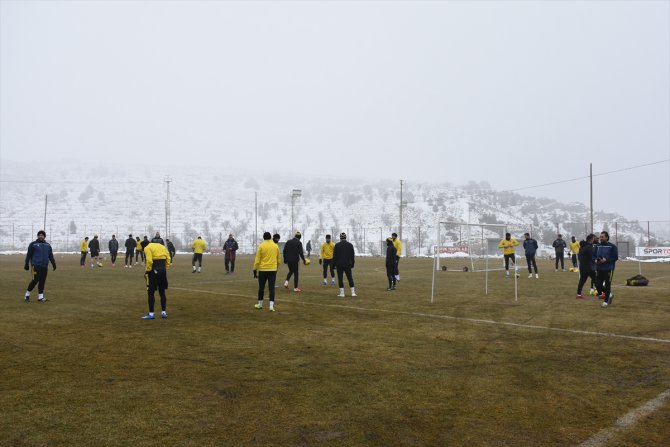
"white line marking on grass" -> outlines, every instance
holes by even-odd
[[[463,317],[458,317],[417,312],[411,312],[374,308],[368,308],[335,304],[314,303],[303,301],[295,301],[290,299],[282,298],[283,302],[324,307],[347,309],[360,311],[375,312],[440,319],[444,319],[505,326],[529,329],[545,330],[558,332],[600,336],[627,339],[641,341],[647,341],[663,343],[670,343],[670,339],[663,339],[651,337],[633,336],[613,333],[589,331],[573,329],[557,328],[542,326],[473,318]],[[256,298],[256,296],[218,292],[175,287],[174,290],[182,290],[192,292],[247,298]]]
[[[649,415],[659,409],[670,396],[670,389],[661,393],[641,406],[632,410],[617,420],[612,427],[606,428],[602,430],[589,439],[579,445],[578,447],[598,447],[606,445],[611,438],[636,424],[641,419]]]

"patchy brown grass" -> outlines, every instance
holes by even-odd
[[[337,299],[335,287],[321,287],[319,265],[301,266],[301,295],[278,288],[277,313],[254,310],[256,286],[251,274],[251,257],[239,257],[236,274],[224,276],[222,257],[205,257],[203,274],[191,274],[188,256],[181,255],[169,273],[168,320],[141,321],[147,303],[140,269],[79,269],[77,256],[58,256],[59,270],[48,275],[46,304],[24,304],[22,298],[28,279],[21,256],[0,256],[0,298],[3,313],[0,328],[0,446],[147,446],[158,445],[193,446],[506,446],[572,446],[580,443],[670,387],[670,264],[645,265],[643,273],[651,279],[651,288],[616,288],[613,307],[601,310],[597,299],[574,300],[577,273],[557,272],[543,261],[540,280],[520,276],[518,302],[514,301],[513,280],[505,280],[499,271],[489,275],[489,294],[485,295],[482,273],[437,272],[438,295],[430,304],[431,260],[402,259],[399,290],[387,293],[382,259],[359,259],[355,270],[358,298]],[[670,402],[610,442],[612,446],[664,446],[670,438]],[[637,272],[637,263],[619,263],[615,280],[618,285]],[[608,333],[659,340],[614,337]]]

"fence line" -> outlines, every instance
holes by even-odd
[[[81,228],[73,228],[67,225],[58,227],[48,224],[46,229],[47,239],[57,252],[78,252],[83,236],[99,235],[101,250],[106,251],[112,234],[118,239],[121,251],[128,234],[142,238],[145,234],[150,238],[158,231],[165,237],[171,239],[179,251],[190,251],[191,242],[201,235],[212,251],[216,252],[223,244],[232,230],[228,228],[182,228],[166,236],[162,227],[133,224],[115,224],[85,225]],[[300,225],[295,225],[302,234],[303,247],[311,239],[312,253],[318,255],[326,234],[330,234],[334,242],[338,241],[340,232],[346,232],[348,240],[354,244],[357,253],[362,255],[385,256],[385,239],[399,230],[395,227],[359,225],[352,221],[350,225],[342,227],[322,227],[308,226],[303,230]],[[622,257],[634,255],[636,247],[670,246],[670,221],[614,221],[597,223],[596,231],[605,230],[610,232],[611,240],[619,246]],[[524,232],[529,232],[541,244],[549,246],[559,232],[568,240],[573,235],[580,241],[590,230],[590,223],[582,222],[539,223],[535,222],[528,224],[505,224],[508,231],[521,239]],[[421,256],[432,255],[435,244],[435,225],[405,225],[403,229],[403,256]],[[23,251],[41,228],[41,223],[20,224],[12,223],[0,223],[0,251]],[[262,231],[268,231],[281,234],[282,243],[292,236],[288,227],[273,227],[258,229],[258,240],[254,230],[241,231],[234,234],[240,248],[240,253],[253,253],[257,244],[262,241]],[[455,236],[454,241],[464,237]]]

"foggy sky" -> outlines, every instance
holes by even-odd
[[[597,174],[670,158],[670,3],[666,1],[372,2],[251,2],[9,1],[0,1],[0,157],[7,160],[45,162],[66,157],[82,160],[82,166],[109,161],[203,166],[203,172],[229,168],[241,173],[344,176],[449,182],[487,181],[494,189],[509,190],[587,176],[591,162]],[[670,162],[594,178],[594,207],[638,219],[670,220]],[[528,189],[519,193],[589,203],[588,179]]]

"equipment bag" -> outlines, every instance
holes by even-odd
[[[629,286],[647,286],[649,283],[648,279],[641,275],[636,275],[626,280],[626,285]]]

